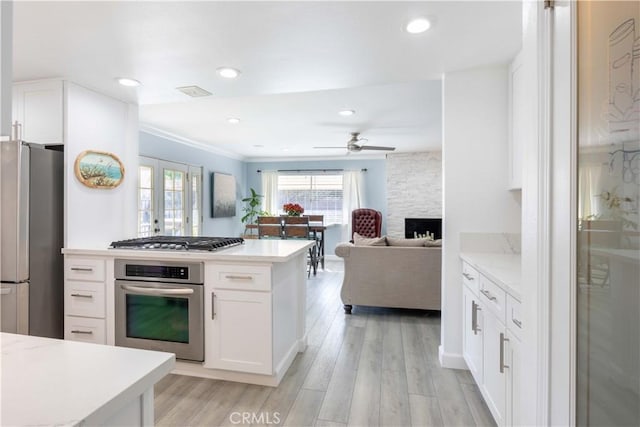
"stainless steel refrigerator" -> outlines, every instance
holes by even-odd
[[[64,327],[63,258],[61,252],[63,245],[63,216],[64,158],[61,146],[47,147],[16,141],[1,141],[1,221],[0,238],[1,242],[0,261],[1,286],[0,290],[1,304],[0,311],[2,331],[47,337],[64,338]]]

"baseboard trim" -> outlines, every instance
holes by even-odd
[[[465,370],[468,370],[465,360],[461,354],[449,353],[445,353],[441,344],[438,349],[439,351],[439,361],[441,366],[445,368]]]

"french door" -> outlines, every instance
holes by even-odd
[[[179,163],[145,157],[140,157],[139,168],[138,193],[138,237],[146,237],[156,235],[183,236],[190,235],[200,235],[202,228],[202,168]]]

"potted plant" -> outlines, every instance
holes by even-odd
[[[245,214],[241,219],[242,222],[245,223],[245,236],[250,238],[255,237],[253,232],[254,228],[250,228],[247,226],[255,224],[258,216],[264,215],[268,215],[268,213],[260,208],[263,195],[258,194],[253,188],[250,188],[250,196],[241,200],[247,204],[243,207],[243,211]]]

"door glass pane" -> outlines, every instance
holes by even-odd
[[[186,189],[184,185],[186,173],[178,170],[164,169],[164,218],[165,216],[164,230],[165,234],[175,236],[185,234],[184,224],[185,212],[182,201],[184,197]]]
[[[189,343],[189,310],[187,298],[165,297],[142,295],[126,294],[126,337],[184,343]]]
[[[576,412],[578,425],[593,426],[640,425],[640,235],[639,231],[640,157],[640,2],[578,2],[578,248]]]
[[[153,230],[152,226],[154,218],[153,178],[154,168],[150,166],[143,165],[139,166],[138,183],[138,237],[147,237],[153,235]]]
[[[192,236],[199,236],[200,234],[201,203],[201,182],[202,182],[200,174],[193,174],[191,184],[191,200]]]

